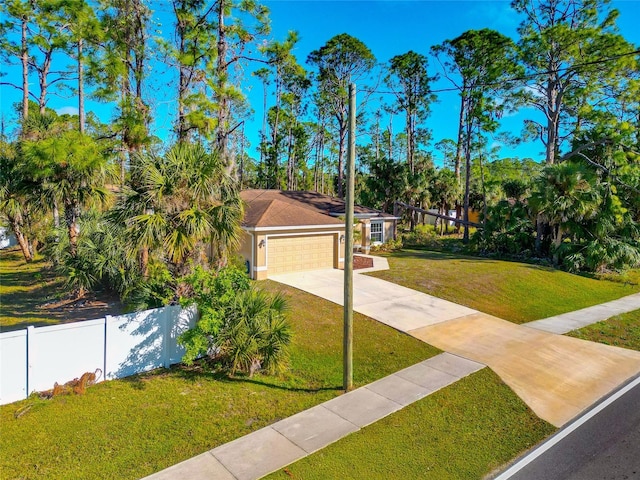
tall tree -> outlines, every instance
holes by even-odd
[[[609,6],[609,0],[513,0],[512,7],[525,17],[519,28],[520,38],[519,45],[521,61],[533,78],[521,95],[522,103],[541,112],[543,121],[528,120],[528,130],[539,138],[545,146],[545,159],[547,164],[554,164],[557,160],[562,142],[570,137],[578,127],[580,107],[590,104],[599,91],[624,77],[621,73],[633,58],[631,54],[635,49],[618,34],[615,23],[619,12]]]
[[[458,89],[461,101],[458,143],[456,159],[456,177],[459,166],[461,151],[465,159],[464,218],[467,222],[469,218],[469,199],[471,175],[471,160],[474,145],[483,133],[495,131],[498,127],[497,120],[506,106],[506,96],[511,85],[507,80],[519,72],[515,59],[515,50],[513,42],[507,37],[491,29],[469,30],[453,40],[448,40],[432,49],[443,65],[445,74]],[[464,224],[464,241],[469,242],[469,225]]]
[[[260,134],[260,151],[259,170],[264,169],[265,159],[265,154],[267,131],[267,117],[268,113],[267,109],[268,87],[270,80],[269,78],[270,74],[270,70],[263,67],[253,72],[253,75],[260,79],[262,81],[263,89],[263,106],[262,104],[263,111],[262,124]]]
[[[70,256],[75,258],[80,225],[80,220],[83,208],[98,204],[104,205],[110,193],[104,186],[111,173],[109,161],[99,144],[88,136],[76,131],[66,131],[57,136],[35,141],[25,141],[22,148],[32,170],[31,175],[40,182],[45,182],[55,191],[53,196],[62,199],[64,207],[64,216],[69,238]]]
[[[405,130],[407,137],[406,160],[411,174],[415,173],[414,162],[418,140],[420,135],[419,128],[420,123],[425,121],[429,113],[429,105],[436,98],[430,91],[430,83],[436,77],[429,77],[427,69],[428,65],[427,57],[412,51],[392,57],[389,62],[389,73],[385,79],[386,84],[394,91],[399,109],[405,112]]]
[[[85,105],[85,70],[86,58],[94,55],[96,50],[96,46],[101,39],[103,31],[93,8],[84,0],[70,0],[62,6],[62,10],[69,21],[68,27],[69,33],[69,44],[67,47],[67,52],[71,57],[75,57],[76,63],[78,110],[78,129],[81,133],[85,133],[86,120]]]
[[[280,188],[279,170],[280,172],[281,139],[284,137],[280,129],[281,113],[285,89],[295,84],[295,77],[305,76],[305,71],[298,63],[292,51],[298,41],[298,33],[291,31],[283,42],[273,42],[267,45],[263,50],[268,62],[273,70],[275,94],[275,104],[269,115],[271,135],[269,142],[265,142],[265,151],[267,152],[265,176],[267,180],[267,188]]]
[[[242,61],[255,60],[248,55],[247,49],[262,36],[269,32],[268,9],[255,0],[218,0],[214,4],[217,17],[216,31],[217,37],[214,80],[212,85],[217,109],[215,145],[220,155],[230,172],[235,171],[235,160],[228,146],[230,135],[239,125],[232,125],[233,106],[244,102],[244,97],[234,78],[234,70]]]
[[[214,68],[217,40],[215,35],[217,3],[209,4],[204,0],[171,0],[175,18],[175,43],[163,42],[169,64],[178,69],[177,95],[177,116],[175,129],[178,141],[186,141],[195,130],[207,136],[214,131],[213,119],[215,107],[212,99],[206,93],[208,70]]]
[[[22,70],[22,81],[21,85],[16,85],[9,82],[0,82],[0,85],[9,85],[22,91],[22,106],[21,115],[23,120],[27,119],[29,111],[29,62],[30,58],[29,47],[29,25],[31,13],[31,9],[28,1],[16,0],[1,3],[0,10],[6,21],[0,22],[0,58],[11,64],[17,57],[20,61]],[[19,41],[11,41],[12,33],[19,31]]]
[[[116,100],[118,107],[114,125],[115,131],[119,133],[122,144],[120,159],[120,183],[125,184],[126,164],[131,162],[132,154],[149,142],[148,126],[150,122],[150,109],[143,95],[145,82],[149,73],[149,26],[151,12],[143,0],[102,0],[100,7],[102,27],[105,37],[102,42],[102,55],[95,56],[95,61],[90,64],[91,74],[96,80],[97,88],[94,92],[97,96]]]
[[[340,198],[344,197],[343,187],[344,179],[344,161],[346,153],[346,138],[348,123],[348,83],[357,81],[368,75],[373,68],[376,60],[373,54],[365,44],[356,38],[344,33],[335,36],[319,49],[312,51],[308,57],[307,62],[315,66],[318,70],[318,91],[319,101],[325,104],[328,111],[336,123],[338,142],[338,164],[337,193]]]

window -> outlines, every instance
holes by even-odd
[[[384,239],[383,226],[383,222],[371,222],[371,243],[383,243]]]

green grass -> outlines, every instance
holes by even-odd
[[[0,327],[1,331],[24,328],[29,325],[40,326],[58,323],[59,319],[54,315],[42,311],[38,307],[47,300],[53,300],[62,287],[62,280],[46,269],[46,261],[41,257],[37,258],[33,263],[27,264],[18,248],[0,250]]]
[[[484,369],[367,427],[267,477],[271,479],[321,480],[329,479],[480,479],[555,431],[553,426],[541,420],[489,369]]]
[[[640,351],[640,309],[620,315],[611,318],[568,333],[567,335],[578,338],[606,344]]]
[[[228,379],[197,369],[175,368],[103,383],[88,388],[86,395],[55,397],[48,401],[31,399],[0,407],[0,478],[49,478],[71,479],[140,478],[339,395],[342,382],[341,340],[342,336],[342,308],[306,293],[271,282],[259,283],[270,291],[283,290],[289,298],[294,335],[290,369],[286,374],[276,377],[258,375],[253,378]],[[436,354],[438,350],[357,313],[354,318],[354,383],[364,385]],[[16,414],[29,407],[25,414],[16,419]]]
[[[548,267],[451,253],[419,250],[402,250],[388,255],[390,270],[371,273],[371,275],[463,305],[517,323],[522,323],[579,309],[612,300],[640,291],[640,271],[632,272],[625,277],[611,277],[617,281],[595,279],[568,273]]]
[[[115,315],[124,311],[124,307],[113,293],[102,292],[89,294],[81,299],[83,304],[80,308],[75,302],[69,301],[64,289],[64,279],[56,275],[44,258],[39,256],[31,263],[26,263],[19,248],[0,250],[0,331],[22,330],[28,326],[45,326],[99,318],[107,314]]]

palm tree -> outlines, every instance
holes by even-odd
[[[456,179],[454,172],[449,169],[439,169],[431,186],[431,197],[432,199],[438,207],[439,211],[442,215],[447,215],[448,209],[460,198],[459,185]],[[441,219],[441,234],[443,233],[442,225],[446,225],[446,229],[448,233],[448,221]]]
[[[59,135],[38,140],[23,141],[22,150],[31,167],[33,178],[40,182],[45,192],[43,199],[59,199],[64,207],[64,216],[69,239],[70,257],[76,257],[80,218],[83,208],[106,204],[110,192],[105,187],[106,182],[114,176],[113,166],[104,154],[97,142],[90,137],[76,131],[65,131]]]
[[[225,318],[215,343],[218,348],[218,353],[224,360],[233,375],[238,370],[247,372],[252,376],[258,369],[263,369],[269,373],[274,373],[283,367],[288,358],[288,347],[290,343],[292,334],[290,325],[284,315],[287,308],[286,300],[280,292],[273,296],[266,292],[253,287],[239,293],[226,312]]]
[[[0,218],[8,223],[16,238],[20,247],[26,262],[31,262],[33,259],[33,253],[30,246],[26,230],[26,220],[28,217],[28,209],[29,203],[24,186],[25,178],[24,171],[21,167],[14,146],[8,143],[3,141],[0,146]]]
[[[550,165],[544,169],[542,174],[535,183],[529,203],[534,213],[551,227],[554,250],[554,262],[558,264],[558,249],[562,243],[564,236],[571,233],[583,221],[594,218],[598,214],[602,200],[594,173],[583,165],[569,161],[566,161],[558,164]]]
[[[150,252],[167,263],[173,274],[180,276],[187,274],[193,265],[204,263],[206,244],[211,245],[212,254],[221,265],[225,263],[228,252],[237,248],[240,240],[240,224],[243,212],[242,205],[234,180],[227,172],[223,163],[216,154],[207,152],[203,146],[198,144],[178,143],[162,156],[152,152],[138,153],[132,167],[132,188],[124,191],[114,209],[113,218],[125,225],[131,242],[129,250],[130,254],[139,258],[143,276],[147,275]]]

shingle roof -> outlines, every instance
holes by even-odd
[[[259,198],[247,203],[243,222],[243,226],[250,227],[291,227],[305,225],[339,225],[343,226],[344,222],[335,217],[320,213],[291,202],[286,202],[276,199],[263,199]]]
[[[247,205],[243,225],[248,227],[267,226],[331,225],[344,223],[337,219],[335,215],[344,215],[345,209],[345,201],[315,192],[305,191],[257,190],[243,190],[240,195]],[[377,210],[357,205],[354,208],[354,213],[373,217],[384,217],[388,215]]]

